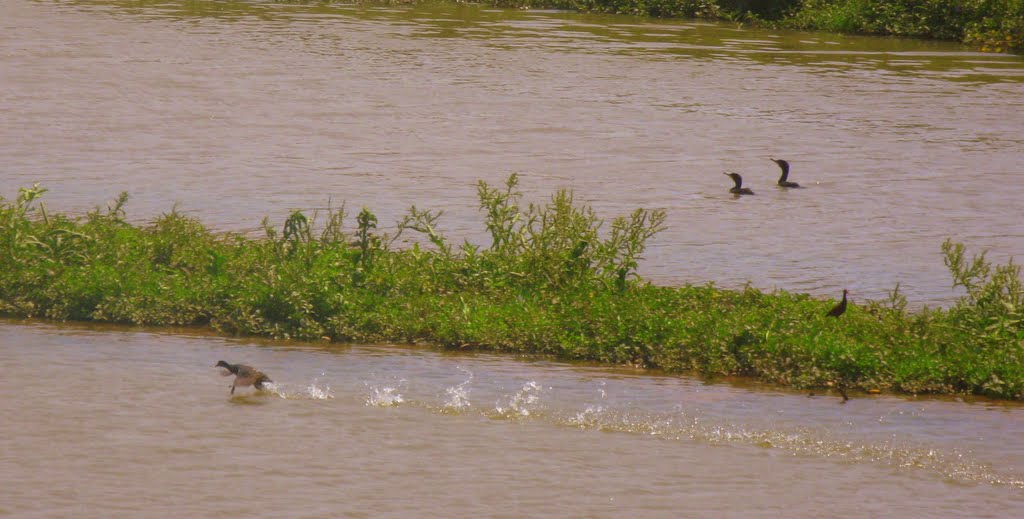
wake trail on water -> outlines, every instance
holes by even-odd
[[[308,385],[292,388],[284,384],[273,382],[264,383],[261,391],[286,400],[322,400],[333,399],[334,395],[329,385],[320,382],[319,377],[315,377]]]
[[[711,445],[730,445],[778,450],[792,454],[847,462],[874,464],[906,470],[924,470],[954,482],[995,485],[1024,489],[1024,476],[997,470],[989,464],[973,459],[970,453],[948,448],[937,448],[912,439],[902,440],[888,436],[881,440],[850,439],[847,432],[828,427],[802,426],[779,426],[771,424],[746,423],[722,417],[708,417],[697,407],[690,405],[678,406],[671,411],[661,412],[642,410],[627,402],[614,403],[602,382],[592,397],[581,402],[561,403],[559,391],[533,380],[526,381],[512,391],[503,391],[492,406],[474,406],[470,398],[475,378],[473,371],[459,366],[464,380],[433,394],[438,400],[411,397],[407,379],[397,378],[383,382],[363,381],[366,392],[363,398],[366,406],[384,408],[407,406],[423,408],[442,415],[463,415],[471,412],[495,420],[533,420],[561,427],[652,436],[669,441],[696,442]],[[267,383],[262,391],[286,400],[327,400],[335,398],[330,385],[316,377],[307,385],[293,388],[283,384]]]

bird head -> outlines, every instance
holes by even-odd
[[[769,159],[776,163],[779,167],[788,172],[788,171],[790,167],[789,162],[783,159],[777,159],[771,158]]]

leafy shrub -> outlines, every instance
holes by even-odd
[[[559,189],[545,204],[524,204],[515,174],[498,187],[479,182],[478,195],[490,244],[453,246],[436,228],[442,213],[412,207],[391,233],[382,232],[371,210],[362,208],[351,231],[344,230],[344,210],[329,211],[323,225],[300,211],[290,214],[279,229],[264,222],[265,236],[259,239],[213,234],[199,222],[173,211],[144,226],[129,225],[124,219],[125,196],[80,218],[49,214],[37,200],[44,190],[36,186],[21,190],[15,201],[0,203],[0,314],[155,325],[208,325],[224,332],[310,340],[427,342],[446,347],[519,351],[677,371],[696,371],[708,377],[743,375],[795,387],[983,394],[1003,398],[1024,397],[1024,290],[1015,263],[992,266],[983,254],[968,259],[963,245],[947,241],[942,248],[954,285],[965,293],[950,309],[909,311],[897,285],[887,300],[857,302],[839,320],[824,317],[833,303],[783,291],[725,290],[712,286],[657,287],[641,280],[636,270],[648,241],[664,227],[665,211],[638,210],[615,219],[607,229],[589,206],[577,204],[571,192]],[[406,250],[391,247],[407,231],[421,238]]]

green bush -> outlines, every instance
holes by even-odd
[[[204,325],[228,333],[312,340],[428,343],[451,348],[474,348],[535,353],[672,371],[694,371],[709,377],[742,375],[793,387],[978,394],[1015,399],[1024,397],[1024,291],[1016,264],[991,265],[983,254],[968,259],[963,245],[947,241],[942,247],[954,286],[964,293],[950,309],[909,311],[897,285],[887,300],[858,302],[838,320],[824,316],[833,303],[786,291],[726,290],[712,286],[662,287],[645,282],[636,271],[648,241],[664,227],[665,211],[638,210],[613,220],[607,229],[591,208],[577,203],[570,191],[559,190],[544,204],[524,204],[515,174],[498,187],[479,182],[477,196],[491,243],[454,245],[436,230],[442,212],[411,208],[390,233],[381,231],[375,214],[363,207],[347,231],[345,210],[329,211],[322,225],[316,215],[292,212],[278,229],[265,221],[262,239],[213,233],[196,220],[173,211],[142,227],[124,221],[125,194],[108,207],[77,218],[49,214],[38,199],[45,191],[37,186],[20,190],[16,200],[0,204],[0,313],[17,316],[155,325]],[[392,247],[404,232],[419,238],[409,249]]]
[[[789,27],[840,32],[918,37],[961,41],[993,51],[1020,50],[1024,47],[1024,0],[804,0],[801,7],[781,23]]]
[[[959,41],[995,52],[1024,50],[1024,0],[496,0],[493,4],[504,7],[551,7],[584,11],[658,17],[673,17],[738,20],[799,29],[862,34],[889,35]]]

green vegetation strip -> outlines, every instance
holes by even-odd
[[[21,189],[15,201],[0,200],[0,310],[5,315],[153,325],[207,325],[223,332],[311,340],[424,342],[451,348],[467,347],[533,353],[718,376],[742,375],[797,388],[832,387],[845,390],[981,394],[1010,400],[1024,397],[1024,291],[1016,265],[991,266],[983,255],[966,259],[963,246],[948,241],[942,246],[954,284],[966,293],[948,310],[908,311],[897,286],[886,301],[859,302],[838,319],[825,316],[834,303],[784,291],[727,290],[709,286],[657,287],[638,278],[636,270],[647,240],[663,228],[665,212],[641,210],[613,220],[608,230],[589,207],[576,204],[570,191],[557,191],[546,204],[522,205],[515,174],[502,186],[478,185],[479,204],[492,241],[487,247],[468,243],[455,246],[435,230],[441,213],[412,207],[391,234],[378,232],[376,217],[366,208],[357,214],[354,229],[344,230],[345,210],[328,211],[321,223],[301,212],[291,213],[279,231],[264,221],[265,237],[255,238],[210,232],[198,221],[173,211],[142,227],[125,222],[125,193],[110,207],[75,218],[49,214],[37,200],[43,188]],[[415,234],[425,246],[393,247],[401,234]]]
[[[492,0],[494,4],[507,7],[554,7],[590,12],[601,12],[658,17],[679,17],[727,20],[771,27],[861,34],[886,35],[959,41],[991,52],[1024,51],[1024,0]]]

